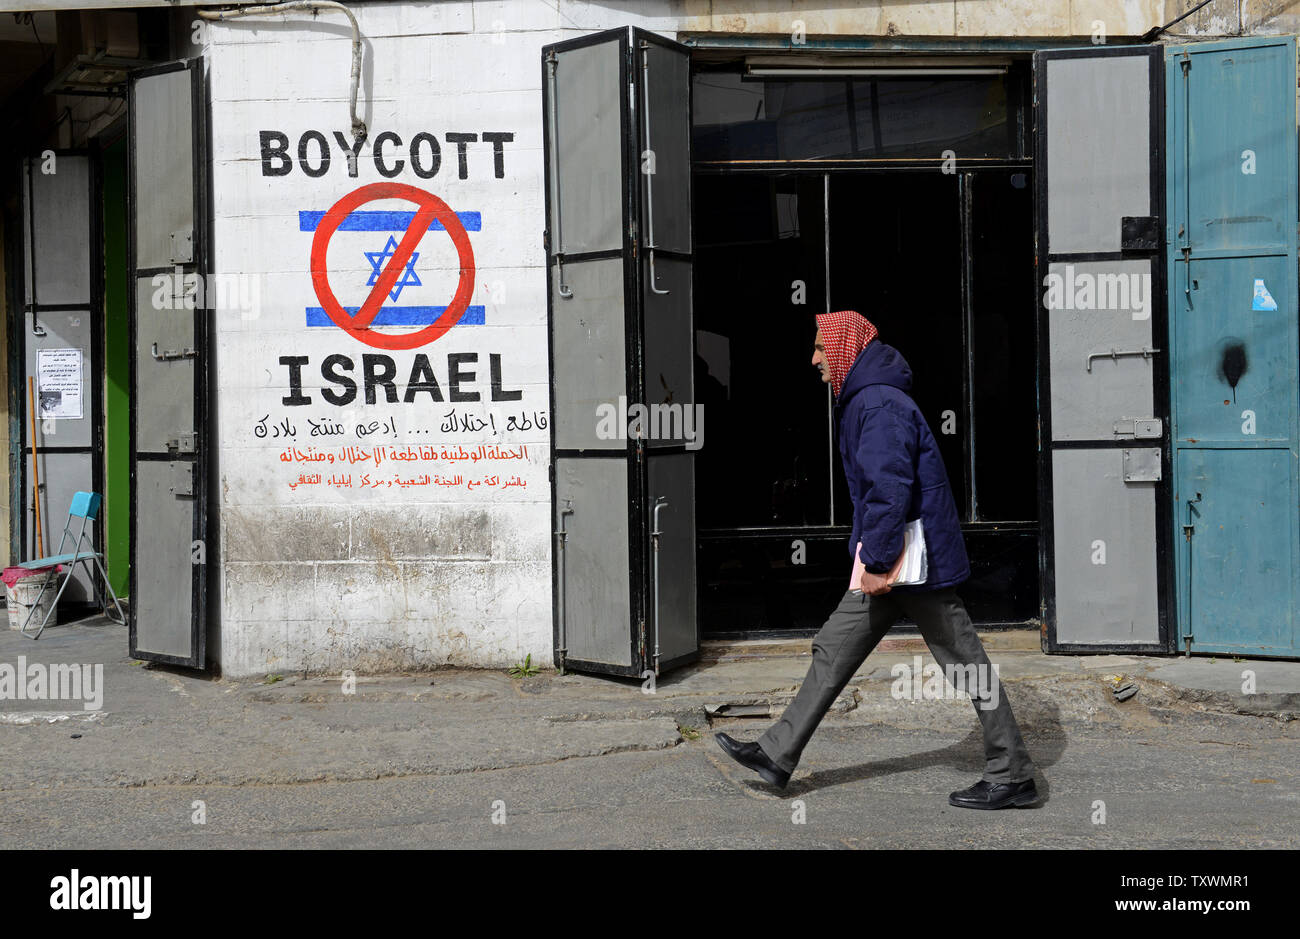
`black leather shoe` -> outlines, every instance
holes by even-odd
[[[766,781],[780,788],[785,788],[790,778],[790,773],[783,770],[769,759],[757,743],[743,743],[735,740],[726,734],[720,732],[715,734],[715,738],[726,753],[739,764],[757,772]]]
[[[1029,804],[1037,801],[1038,795],[1033,778],[1019,782],[995,784],[982,779],[967,789],[951,793],[949,799],[950,804],[955,806],[978,809],[998,809]]]

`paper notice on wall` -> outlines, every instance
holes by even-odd
[[[82,395],[83,391],[82,362],[82,350],[74,348],[64,349],[43,349],[38,351],[38,366],[37,389],[39,404],[39,415],[41,419],[79,419],[83,417]]]

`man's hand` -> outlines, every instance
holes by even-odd
[[[897,580],[900,575],[906,551],[904,549],[899,555],[890,571],[886,574],[875,574],[864,569],[860,577],[859,587],[866,593],[874,596],[889,592],[893,583]]]

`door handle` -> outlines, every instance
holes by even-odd
[[[557,556],[558,568],[558,594],[557,599],[560,634],[559,648],[556,650],[559,657],[559,674],[563,676],[567,654],[567,621],[565,603],[566,550],[568,534],[565,517],[574,513],[571,500],[565,500],[565,507],[559,511],[558,527],[552,534],[558,541]]]
[[[655,257],[656,246],[654,237],[653,178],[656,167],[652,161],[651,172],[644,173],[646,182],[647,249],[649,268],[649,286],[653,293],[663,295],[670,293],[669,289],[660,289],[656,286]],[[654,161],[650,132],[649,79],[648,57],[650,43],[642,39],[640,46],[642,53],[643,99],[645,149]]]
[[[1091,372],[1092,359],[1109,357],[1115,360],[1121,357],[1141,356],[1145,359],[1149,359],[1154,354],[1163,351],[1156,348],[1143,347],[1137,350],[1117,350],[1113,348],[1107,351],[1090,353],[1086,358],[1086,371]]]
[[[559,170],[558,165],[553,166],[550,180],[556,239],[557,271],[559,283],[557,288],[560,296],[566,299],[572,298],[574,291],[565,283],[563,266],[564,244],[562,233]],[[551,149],[556,165],[559,160],[556,91],[557,87],[556,74],[558,63],[556,54],[552,51],[547,54],[549,97],[549,128],[551,140]]]
[[[1199,512],[1193,507],[1202,500],[1202,494],[1197,491],[1195,499],[1190,499],[1186,500],[1188,511],[1188,522],[1182,526],[1186,540],[1190,543],[1194,530],[1193,515],[1199,515]]]
[[[660,580],[659,573],[660,539],[663,532],[660,528],[659,516],[660,510],[668,506],[668,500],[663,496],[658,496],[653,507],[653,524],[652,529],[653,559],[654,649],[653,655],[655,676],[659,675],[660,639]]]
[[[158,349],[158,343],[154,342],[151,347],[151,354],[153,358],[158,361],[165,361],[189,358],[195,358],[197,354],[196,350],[192,348],[184,348],[180,350],[166,350],[160,353]]]

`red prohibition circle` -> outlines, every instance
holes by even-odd
[[[442,200],[428,192],[406,184],[386,182],[368,184],[344,196],[327,211],[316,228],[311,250],[311,277],[316,294],[327,316],[339,327],[359,341],[373,347],[396,350],[415,348],[436,340],[459,321],[468,307],[473,292],[475,267],[472,249],[467,233],[455,212]],[[414,202],[419,207],[394,254],[389,260],[357,314],[351,316],[338,301],[329,284],[326,254],[330,240],[344,220],[358,207],[372,201],[395,198]],[[431,324],[413,333],[397,334],[381,333],[369,328],[388,292],[416,246],[435,219],[440,221],[457,249],[460,266],[460,277],[455,295],[443,313]]]

